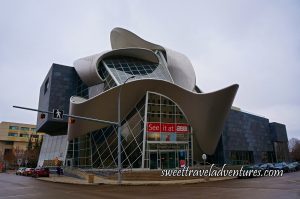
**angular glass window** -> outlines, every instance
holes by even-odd
[[[102,61],[102,64],[99,64],[98,68],[98,72],[101,77],[105,78],[108,76],[104,76],[104,71],[109,71],[109,72],[114,78],[117,82],[115,83],[120,84],[121,84],[125,82],[127,78],[131,77],[129,76],[135,76],[137,80],[138,79],[150,78],[157,79],[162,79],[167,81],[172,82],[172,79],[168,70],[166,66],[165,66],[161,63],[153,63],[148,61],[126,56],[120,56],[116,57],[111,57],[107,58]]]

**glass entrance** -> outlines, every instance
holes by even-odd
[[[161,169],[169,169],[176,168],[176,160],[175,151],[164,151],[160,152],[161,165]]]
[[[157,152],[150,152],[150,169],[157,169],[157,164],[158,166],[157,162],[158,158],[157,156]]]
[[[193,150],[192,128],[183,112],[177,104],[169,98],[158,93],[150,92],[148,91],[146,96],[145,115],[143,142],[143,168],[156,169],[165,169],[182,168],[186,166],[192,166],[193,161],[192,148]]]

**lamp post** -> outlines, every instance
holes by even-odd
[[[126,82],[130,79],[135,78],[135,76],[130,76],[132,77],[127,78],[124,83],[120,86],[118,98],[118,184],[121,184],[122,182],[121,170],[122,166],[121,161],[121,98],[120,100],[121,96],[122,86],[125,85]]]

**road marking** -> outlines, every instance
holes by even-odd
[[[300,182],[293,180],[287,180],[288,182],[299,183],[300,183]]]
[[[10,190],[23,189],[32,189],[35,187],[5,187],[2,189]]]
[[[11,198],[18,197],[28,196],[32,195],[30,196],[34,195],[38,195],[40,193],[36,193],[32,194],[24,194],[18,195],[4,196],[0,196],[0,198]]]
[[[33,187],[13,187],[13,189],[22,189],[31,188],[35,188]]]

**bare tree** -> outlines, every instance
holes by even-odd
[[[293,160],[300,161],[300,140],[295,138],[293,138],[289,140],[289,144],[290,152],[291,157]]]
[[[18,147],[14,148],[14,152],[16,157],[16,159],[21,159],[22,161],[23,162],[24,162],[24,158],[25,150],[20,148],[21,147],[16,146]]]
[[[291,138],[288,143],[289,151],[291,152],[294,147],[295,146],[297,142],[298,142],[300,141],[296,138]]]
[[[26,166],[30,167],[34,167],[33,168],[37,166],[39,156],[42,143],[43,139],[38,139],[36,135],[31,135],[27,148],[27,149],[24,156],[25,156],[28,162]]]

